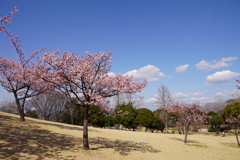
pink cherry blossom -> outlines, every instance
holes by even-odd
[[[112,76],[108,76],[111,66],[111,60],[112,52],[104,53],[106,52],[100,52],[100,54],[87,52],[85,56],[75,55],[74,53],[64,52],[60,55],[58,50],[53,53],[45,53],[43,57],[39,58],[40,65],[38,66],[37,75],[43,79],[47,83],[51,84],[54,89],[62,93],[71,100],[72,98],[77,99],[77,105],[80,105],[84,107],[84,115],[83,138],[83,149],[89,149],[88,136],[88,114],[90,106],[100,106],[104,107],[103,102],[107,103],[107,98],[117,95],[125,93],[134,93],[139,92],[147,85],[147,81],[139,82],[134,82],[132,77],[120,75]],[[109,114],[113,111],[109,108],[103,108],[102,110],[105,114]]]
[[[63,93],[70,98],[75,97],[79,100],[79,103],[90,105],[102,105],[102,101],[105,101],[107,97],[110,97],[118,94],[127,93],[133,93],[141,91],[141,89],[145,87],[147,82],[146,81],[140,82],[134,82],[132,77],[120,75],[112,76],[108,76],[108,72],[110,71],[111,56],[112,54],[110,52],[106,53],[102,52],[99,54],[87,52],[85,57],[71,53],[63,52],[61,58],[59,55],[59,50],[54,53],[45,53],[43,57],[39,58],[39,61],[43,63],[39,68],[39,76],[47,82],[51,83],[56,89]]]
[[[13,93],[18,109],[20,115],[20,119],[23,121],[25,120],[24,117],[25,115],[24,110],[24,106],[26,99],[39,94],[49,89],[47,85],[35,74],[37,69],[36,64],[34,64],[32,60],[39,52],[43,51],[44,50],[35,51],[27,58],[25,58],[24,54],[20,48],[18,37],[6,30],[5,26],[0,26],[0,31],[4,31],[6,35],[9,39],[12,44],[14,49],[16,52],[18,56],[19,61],[18,62],[13,60],[2,57],[0,57],[0,83],[3,87],[6,90],[11,93]],[[18,11],[17,7],[14,7],[12,11],[6,16],[0,18],[0,24],[3,25],[11,22],[12,20],[12,15]]]
[[[189,128],[191,125],[197,122],[199,123],[199,122],[203,123],[208,117],[204,112],[200,111],[199,106],[200,103],[195,101],[193,105],[185,105],[180,103],[176,103],[175,106],[171,107],[166,107],[167,112],[173,114],[174,116],[174,120],[182,126],[184,130],[185,137],[184,142],[187,143],[187,136]]]
[[[11,12],[7,15],[3,17],[0,17],[0,24],[5,24],[12,23],[12,21],[13,17],[12,19],[13,13],[14,15],[17,11],[18,13],[18,8],[16,5]]]

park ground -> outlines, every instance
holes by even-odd
[[[13,160],[52,160],[107,160],[154,160],[158,159],[159,160],[240,160],[240,147],[237,147],[235,135],[229,135],[225,137],[210,134],[201,134],[195,133],[188,136],[189,144],[184,144],[182,140],[184,135],[141,132],[126,131],[111,129],[102,129],[89,127],[89,132],[90,150],[82,150],[82,127],[34,119],[30,118],[26,118],[26,122],[19,122],[19,116],[6,113],[0,112],[0,159]]]

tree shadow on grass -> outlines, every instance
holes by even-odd
[[[9,159],[13,160],[22,159],[35,159],[39,160],[44,159],[52,159],[73,160],[77,159],[76,154],[70,154],[73,152],[77,152],[82,149],[82,140],[83,139],[56,133],[51,132],[47,130],[41,128],[30,122],[19,122],[18,118],[8,116],[0,115],[0,159]],[[121,155],[125,156],[130,154],[131,152],[136,151],[145,153],[146,152],[157,153],[161,151],[156,149],[144,142],[137,143],[133,141],[113,140],[97,137],[99,138],[89,138],[90,146],[93,146],[92,150],[96,150],[103,149],[113,149]],[[68,156],[61,155],[61,151],[71,151]],[[62,127],[59,123],[58,127]],[[78,129],[76,128],[70,128],[73,129]],[[69,127],[65,129],[70,129]]]
[[[56,122],[51,123],[51,121],[47,121],[47,122],[45,120],[39,121],[38,122],[34,121],[32,121],[32,122],[40,124],[54,126],[62,129],[75,130],[79,131],[83,131],[82,127],[74,125],[67,124],[69,125],[67,126],[65,126],[60,124],[54,123]],[[92,129],[88,129],[88,131],[93,132],[99,132],[97,131]]]
[[[221,143],[224,145],[228,147],[230,147],[239,148],[240,150],[240,146],[237,145],[237,141],[236,143]]]
[[[184,141],[183,137],[181,140],[181,138],[171,137],[170,139],[179,141],[184,142]],[[187,140],[188,143],[194,143],[198,144],[199,142],[192,140]]]
[[[32,156],[36,159],[52,158],[61,159],[66,159],[59,154],[60,152],[66,150],[73,150],[76,143],[77,139],[73,137],[68,136],[54,133],[47,130],[45,130],[26,122],[20,122],[14,118],[0,115],[0,159],[13,159],[11,160],[20,159],[25,159]],[[72,156],[67,158],[68,160],[72,159],[73,160],[77,157]]]
[[[99,147],[93,148],[92,148],[93,150],[102,149],[100,148],[114,149],[114,151],[119,153],[121,155],[125,156],[129,155],[132,151],[137,151],[145,153],[146,152],[157,153],[161,151],[156,149],[155,149],[151,146],[146,143],[142,142],[137,143],[133,141],[114,140],[110,140],[105,138],[99,137],[98,138],[94,138],[90,139],[91,144],[93,144]]]

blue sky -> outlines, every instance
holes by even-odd
[[[38,1],[20,0],[0,0],[0,17],[8,14],[12,7],[17,5],[20,11],[14,15],[13,23],[7,25],[8,30],[15,34],[19,35],[23,51],[27,54],[39,49],[47,47],[46,51],[51,52],[56,50],[72,52],[79,54],[85,54],[85,51],[97,52],[102,51],[108,51],[112,44],[113,49],[112,68],[111,70],[112,74],[129,74],[134,76],[136,81],[140,81],[146,78],[148,81],[148,85],[142,92],[137,94],[145,97],[144,107],[155,109],[154,102],[157,91],[161,84],[166,85],[171,92],[173,97],[176,101],[180,101],[188,103],[198,100],[203,104],[209,102],[219,99],[228,99],[237,89],[235,79],[240,79],[240,0],[234,0],[134,0],[44,0]],[[13,50],[10,43],[3,33],[0,33],[0,56],[16,59],[16,55]],[[4,99],[9,98],[9,95],[1,88],[0,99]]]

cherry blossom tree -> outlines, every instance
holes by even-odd
[[[226,122],[228,122],[232,127],[235,131],[236,141],[237,139],[237,145],[240,146],[240,143],[238,138],[238,134],[240,127],[240,102],[236,102],[232,104],[228,104],[224,110],[223,115],[225,118],[226,116]]]
[[[190,126],[197,122],[201,122],[204,123],[208,116],[204,113],[205,112],[200,111],[198,102],[192,105],[188,105],[178,104],[172,107],[166,107],[167,112],[172,114],[174,115],[174,119],[183,126],[185,138],[184,136],[184,143],[185,143],[189,142],[187,140],[188,133]]]
[[[111,52],[105,53],[100,51],[100,54],[87,52],[86,56],[74,55],[74,53],[68,53],[66,52],[62,53],[62,56],[59,56],[59,51],[52,53],[45,53],[43,57],[38,60],[43,63],[39,67],[39,71],[38,75],[46,82],[51,84],[55,89],[63,94],[71,100],[73,98],[77,100],[77,105],[84,107],[84,113],[83,136],[83,149],[89,149],[88,134],[88,122],[89,106],[101,106],[103,102],[106,102],[108,97],[110,97],[121,94],[126,93],[133,93],[141,91],[146,85],[147,81],[139,82],[134,82],[132,77],[120,75],[113,76],[109,76],[108,73],[110,71],[111,63]]]
[[[0,83],[2,87],[10,93],[13,93],[18,110],[20,117],[20,121],[25,121],[25,117],[24,106],[27,98],[29,98],[39,94],[43,92],[45,87],[42,82],[42,80],[35,76],[37,74],[33,74],[36,70],[37,69],[35,64],[34,64],[32,60],[38,53],[43,51],[44,50],[35,51],[27,58],[25,58],[24,54],[20,48],[18,37],[6,30],[6,28],[4,25],[12,22],[13,17],[12,17],[14,13],[18,12],[18,11],[17,7],[14,7],[12,11],[6,16],[2,17],[0,17],[0,31],[5,32],[6,36],[11,42],[18,56],[19,62],[9,59],[2,57],[0,57]]]

